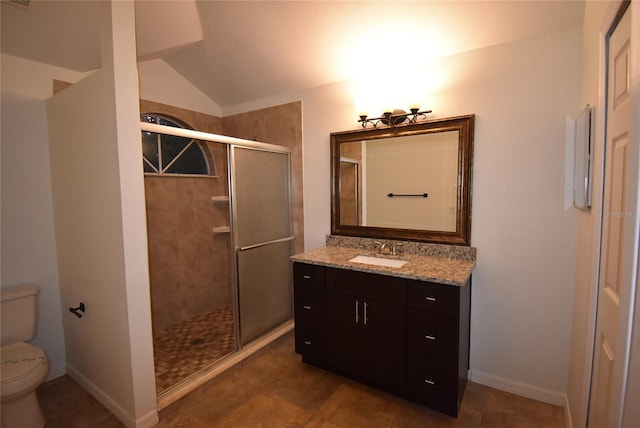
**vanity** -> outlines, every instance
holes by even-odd
[[[294,278],[295,349],[303,361],[357,380],[452,416],[457,416],[464,391],[469,367],[469,335],[471,272],[475,264],[475,249],[470,247],[452,248],[454,253],[442,258],[429,255],[429,250],[435,247],[444,252],[447,246],[405,242],[405,246],[418,248],[416,253],[406,253],[388,259],[408,261],[400,268],[349,261],[355,257],[365,254],[374,258],[381,258],[373,250],[373,240],[330,236],[327,240],[327,246],[292,257]]]
[[[476,249],[470,246],[471,230],[471,199],[474,114],[415,123],[400,115],[388,116],[385,127],[331,133],[331,232],[324,247],[293,256],[295,337],[295,351],[301,355],[303,361],[365,383],[454,417],[458,415],[468,376],[471,298],[471,274],[476,262]]]

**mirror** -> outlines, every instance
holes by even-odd
[[[474,115],[463,116],[422,122],[410,125],[339,132],[331,134],[332,201],[331,234],[338,235],[385,238],[460,245],[470,245],[471,229],[471,197]]]

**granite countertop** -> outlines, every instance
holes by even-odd
[[[457,286],[464,286],[476,264],[475,260],[468,260],[452,258],[435,257],[418,254],[402,254],[397,256],[381,255],[372,250],[329,245],[317,249],[291,256],[291,261],[345,269],[392,276]],[[349,262],[350,259],[359,255],[363,255],[386,258],[397,259],[407,261],[405,265],[399,268],[387,267],[375,265]]]

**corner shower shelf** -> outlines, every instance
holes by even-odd
[[[212,230],[213,233],[216,234],[230,233],[230,226],[219,226],[217,227],[213,227]]]
[[[211,199],[214,204],[221,203],[228,203],[229,201],[229,196],[225,195],[220,195],[218,196],[212,196]]]

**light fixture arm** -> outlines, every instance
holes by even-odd
[[[373,118],[369,118],[363,114],[359,116],[358,122],[365,128],[370,125],[374,128],[384,125],[393,128],[407,121],[409,125],[416,123],[421,120],[426,119],[426,115],[432,112],[432,110],[427,110],[421,111],[417,108],[411,108],[409,114],[403,110],[398,109],[393,112],[385,112],[381,117]]]

